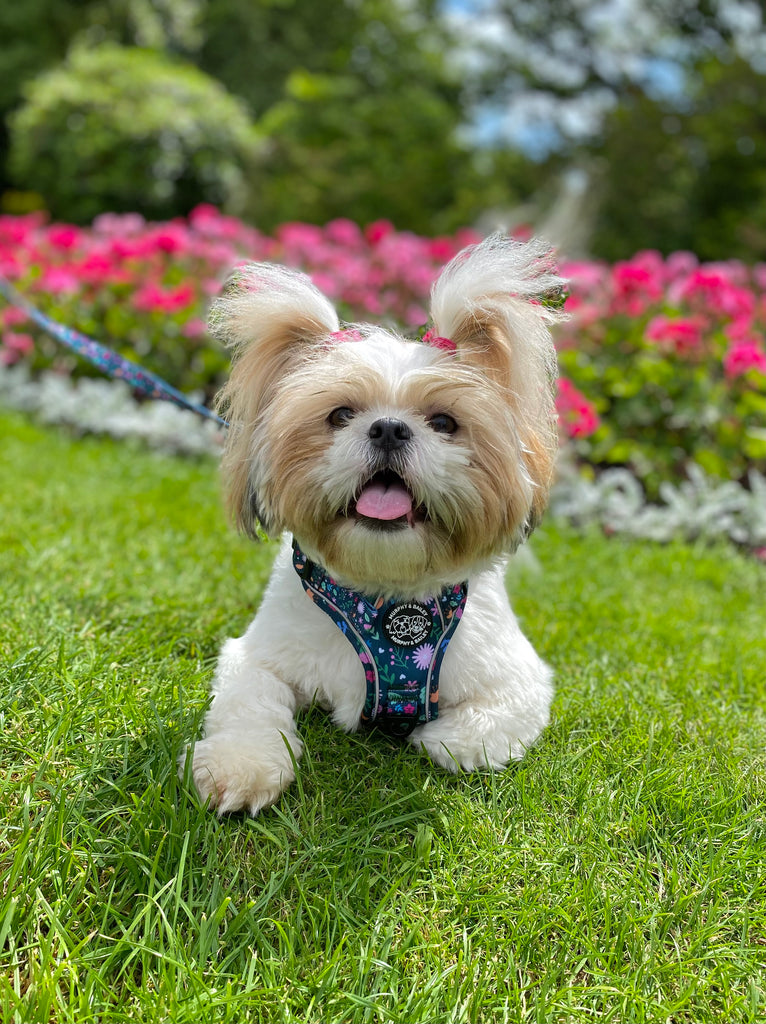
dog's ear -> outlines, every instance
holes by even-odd
[[[211,334],[233,350],[232,369],[228,382],[217,397],[217,410],[230,422],[223,462],[228,504],[239,528],[251,536],[256,536],[258,521],[268,533],[270,525],[259,512],[256,484],[258,453],[254,448],[254,432],[259,419],[268,407],[280,380],[316,350],[317,343],[339,329],[337,313],[330,302],[304,274],[277,265],[250,263],[238,268],[229,278],[221,295],[211,306],[208,326]]]
[[[221,296],[214,301],[210,310],[208,328],[213,337],[232,349],[232,370],[229,381],[219,396],[217,403],[220,412],[240,421],[252,422],[269,399],[275,383],[293,366],[305,356],[314,343],[339,329],[337,313],[330,302],[304,274],[273,264],[248,263],[236,269],[226,282]]]
[[[500,388],[514,414],[514,421],[527,472],[536,489],[528,526],[530,533],[545,510],[558,442],[554,399],[557,376],[556,354],[549,326],[563,315],[547,301],[562,294],[564,282],[556,273],[553,255],[547,243],[537,238],[525,243],[496,232],[481,243],[461,251],[442,272],[432,289],[431,314],[436,334],[452,340],[458,360],[473,366]]]

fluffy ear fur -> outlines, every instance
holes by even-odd
[[[553,256],[546,243],[538,238],[525,243],[496,232],[481,243],[460,252],[444,270],[432,289],[431,313],[436,334],[453,340],[460,360],[473,365],[504,390],[514,408],[517,431],[528,473],[535,486],[535,498],[527,529],[535,528],[546,506],[558,443],[554,400],[558,361],[548,326],[562,315],[540,303],[545,296],[560,291],[564,283],[555,271]]]
[[[237,269],[227,281],[223,293],[211,306],[209,328],[212,335],[233,349],[233,364],[229,380],[217,398],[217,408],[230,422],[223,462],[227,491],[227,502],[239,528],[251,536],[255,535],[259,516],[251,469],[258,452],[250,451],[254,428],[272,399],[277,382],[308,355],[317,342],[339,328],[337,313],[327,298],[314,286],[306,275],[276,265],[249,263]]]

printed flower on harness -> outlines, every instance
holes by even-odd
[[[427,669],[430,665],[434,654],[434,645],[426,643],[419,646],[413,652],[413,660],[417,668],[422,671]]]

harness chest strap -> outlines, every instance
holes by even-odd
[[[330,617],[354,648],[363,666],[366,683],[366,698],[361,717],[361,723],[379,725],[398,735],[407,735],[418,725],[438,717],[439,670],[448,645],[461,619],[467,598],[467,583],[460,583],[423,602],[376,598],[345,588],[333,580],[322,567],[308,559],[293,540],[293,565],[309,598]]]

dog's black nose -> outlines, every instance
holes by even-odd
[[[375,420],[369,429],[368,435],[373,445],[382,450],[388,452],[402,447],[412,438],[412,433],[408,425],[400,420],[386,417]]]

